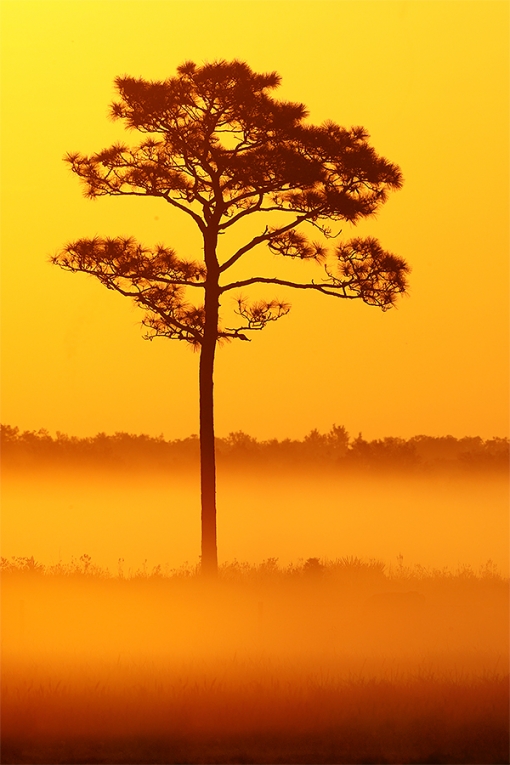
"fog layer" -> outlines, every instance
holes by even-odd
[[[403,567],[393,576],[387,576],[380,565],[353,559],[325,566],[313,558],[300,567],[281,570],[270,561],[260,567],[224,566],[217,584],[205,584],[193,574],[170,577],[102,578],[83,562],[81,571],[63,566],[51,572],[7,570],[3,576],[2,735],[9,762],[352,762],[500,762],[508,743],[508,583],[487,570],[483,576],[411,573]]]
[[[504,575],[508,575],[508,486],[506,478],[496,473],[450,473],[443,471],[412,475],[392,471],[388,474],[315,472],[303,470],[279,473],[262,468],[255,470],[220,469],[218,480],[218,533],[220,562],[237,560],[258,563],[268,558],[277,558],[284,565],[314,556],[329,560],[347,556],[378,559],[392,566],[402,554],[406,564],[453,569],[468,565],[477,570],[490,558]],[[186,562],[197,564],[200,550],[200,515],[198,474],[192,470],[168,472],[144,471],[58,470],[52,467],[46,470],[4,471],[2,501],[2,555],[32,557],[48,565],[89,554],[94,563],[117,574],[119,566],[124,573],[159,566],[177,568]]]

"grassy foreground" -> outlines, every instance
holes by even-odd
[[[2,763],[425,763],[508,763],[508,583],[489,565],[476,574],[466,568],[456,572],[405,569],[402,562],[388,573],[382,563],[352,559],[325,563],[314,559],[283,569],[273,559],[257,567],[238,564],[223,567],[217,584],[205,585],[190,568],[176,572],[140,571],[129,577],[107,575],[85,556],[74,564],[43,568],[30,558],[2,562]]]

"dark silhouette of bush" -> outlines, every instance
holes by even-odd
[[[405,472],[453,470],[463,472],[495,470],[507,472],[509,461],[509,439],[500,437],[484,440],[479,437],[456,438],[452,436],[436,437],[420,435],[408,439],[389,437],[367,441],[360,435],[352,440],[344,427],[333,425],[329,433],[321,434],[315,428],[301,440],[273,439],[261,441],[241,431],[232,432],[226,437],[217,439],[218,462],[224,468],[270,469],[279,471],[298,468],[343,471],[401,471]],[[196,434],[184,439],[166,440],[162,435],[155,437],[118,432],[112,435],[102,433],[86,438],[71,437],[58,431],[54,438],[46,430],[24,431],[9,425],[0,425],[0,439],[3,467],[31,468],[55,466],[98,467],[109,469],[167,470],[196,469],[199,463],[199,440]]]

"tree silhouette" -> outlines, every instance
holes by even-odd
[[[68,154],[65,159],[83,182],[88,198],[108,195],[157,197],[189,216],[199,230],[203,244],[202,260],[181,260],[172,249],[161,245],[149,250],[130,237],[80,239],[65,246],[51,261],[66,270],[91,274],[107,287],[131,298],[146,311],[143,321],[149,339],[161,336],[185,341],[200,350],[199,372],[202,534],[201,564],[204,574],[217,572],[215,448],[213,406],[213,370],[218,340],[248,340],[248,334],[289,313],[289,303],[279,300],[251,300],[238,294],[234,301],[236,320],[224,327],[219,312],[221,299],[229,292],[261,284],[311,291],[342,299],[358,299],[386,310],[405,289],[408,267],[403,260],[383,250],[375,238],[356,238],[328,249],[328,240],[335,239],[330,222],[345,221],[353,224],[374,213],[386,199],[388,190],[401,188],[400,168],[379,156],[367,142],[368,134],[362,127],[343,128],[329,121],[318,127],[303,122],[307,116],[305,105],[274,100],[268,93],[281,83],[278,73],[255,74],[246,63],[218,61],[200,67],[189,61],[178,68],[176,76],[162,82],[120,76],[115,82],[120,99],[111,105],[111,117],[146,135],[134,149],[119,143],[94,155]],[[322,279],[302,282],[260,275],[228,280],[228,272],[248,253],[264,243],[276,256],[317,262],[324,268]],[[218,238],[250,215],[260,226],[257,233],[222,258]],[[321,241],[312,240],[302,230],[305,223],[315,230]],[[189,300],[199,292],[204,299]]]

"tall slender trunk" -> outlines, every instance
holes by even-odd
[[[206,345],[205,336],[200,357],[199,385],[200,395],[200,460],[201,482],[201,572],[206,575],[215,576],[218,566],[217,553],[216,508],[216,476],[213,397],[213,376],[216,339],[212,338]]]
[[[206,244],[206,260],[208,271],[205,295],[205,318],[204,333],[200,356],[199,377],[200,443],[201,501],[201,573],[208,577],[216,577],[218,569],[216,511],[216,471],[215,454],[213,381],[215,352],[218,335],[218,321],[219,305],[218,282],[219,274],[214,241],[209,250]]]

